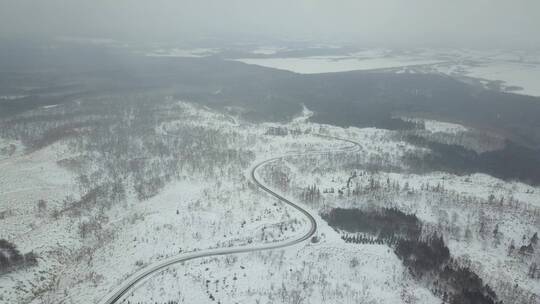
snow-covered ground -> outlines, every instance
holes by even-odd
[[[0,195],[2,199],[0,207],[1,218],[0,223],[0,238],[8,240],[16,244],[21,252],[33,251],[39,255],[39,266],[0,276],[0,303],[22,303],[31,298],[36,287],[48,281],[40,279],[53,275],[57,275],[62,267],[62,258],[74,248],[80,246],[80,241],[74,236],[75,232],[69,221],[52,221],[48,213],[62,209],[64,200],[70,196],[76,196],[78,192],[73,174],[57,165],[57,161],[61,159],[67,154],[63,146],[53,146],[27,155],[15,155],[0,162]],[[38,201],[43,199],[47,202],[45,208],[40,210],[38,206]]]
[[[25,155],[8,155],[0,164],[2,171],[0,192],[5,200],[2,206],[2,237],[14,242],[22,252],[34,251],[39,257],[39,265],[0,276],[2,301],[9,302],[55,303],[62,300],[68,303],[96,302],[131,274],[145,266],[178,253],[215,248],[253,244],[288,239],[300,234],[307,226],[306,219],[250,186],[247,180],[248,172],[229,180],[218,172],[226,172],[231,168],[218,168],[217,175],[184,177],[167,185],[155,196],[141,202],[131,190],[127,192],[127,200],[103,213],[70,210],[70,204],[81,198],[77,176],[61,165],[78,156],[61,142]],[[175,130],[185,125],[210,131],[219,130],[226,132],[238,142],[238,149],[249,148],[256,156],[256,161],[288,153],[335,149],[350,146],[341,142],[305,134],[283,136],[265,136],[266,130],[279,124],[254,125],[233,120],[227,115],[181,102],[177,108],[182,115],[157,127],[158,131],[174,135]],[[96,215],[100,219],[101,231],[94,235],[81,237],[81,225],[95,223]],[[303,125],[312,113],[307,108],[290,125],[296,127]],[[40,210],[37,203],[42,199],[46,200],[46,206]],[[96,164],[88,167],[98,172]],[[296,263],[291,256],[289,263]],[[6,145],[13,142],[5,140]]]
[[[13,158],[20,155],[24,152],[24,147],[20,141],[14,140],[8,140],[0,138],[0,169],[2,165],[2,160],[10,158]]]
[[[165,303],[170,300],[176,300],[182,303],[361,303],[403,303],[414,300],[414,303],[434,303],[438,301],[428,290],[416,284],[390,249],[382,245],[357,246],[346,244],[336,236],[336,232],[326,227],[322,231],[332,235],[333,240],[323,240],[322,243],[283,250],[247,254],[194,261],[171,269],[147,281],[128,299],[132,302],[143,301],[155,301]]]
[[[395,207],[414,214],[431,227],[441,227],[453,255],[469,262],[474,270],[497,289],[507,283],[519,283],[520,291],[540,294],[540,281],[527,279],[528,260],[505,253],[513,240],[517,247],[523,245],[522,235],[530,236],[540,224],[531,220],[540,203],[540,188],[516,182],[507,182],[482,174],[460,176],[439,172],[423,175],[409,174],[402,158],[409,153],[423,154],[428,151],[398,139],[394,131],[337,127],[310,123],[311,111],[306,108],[290,123],[253,124],[204,107],[182,102],[160,111],[167,117],[155,126],[155,136],[170,136],[171,141],[192,135],[179,132],[193,132],[201,137],[226,136],[226,165],[213,166],[211,171],[198,172],[189,164],[199,159],[185,157],[184,171],[149,198],[139,199],[130,186],[133,182],[131,175],[126,181],[126,199],[108,209],[72,210],[69,204],[81,198],[81,178],[67,165],[79,156],[67,139],[28,154],[19,153],[22,148],[0,160],[1,237],[13,241],[22,252],[34,251],[40,258],[37,266],[0,275],[0,303],[95,303],[139,269],[180,253],[285,240],[300,236],[307,226],[307,220],[298,213],[259,191],[249,180],[249,168],[258,161],[282,155],[308,151],[334,150],[350,147],[349,143],[312,135],[316,133],[351,139],[361,144],[358,151],[318,156],[296,156],[264,168],[260,175],[263,180],[285,196],[293,199],[315,214],[333,207],[355,208],[368,206]],[[129,296],[131,302],[239,303],[250,302],[290,303],[292,298],[302,303],[432,303],[439,302],[423,283],[413,279],[389,246],[348,244],[317,215],[319,242],[307,242],[285,249],[196,260],[173,266],[140,284]],[[450,136],[473,131],[460,125],[423,119],[427,132]],[[314,184],[322,191],[322,197],[316,201],[306,201],[301,192]],[[365,189],[374,179],[380,183],[379,190],[363,191],[354,196],[345,188],[348,180],[352,181],[351,188]],[[104,163],[97,162],[87,166],[90,181]],[[85,236],[81,228],[97,222],[101,227]],[[499,223],[500,238],[496,246],[490,233]],[[486,219],[487,236],[478,232],[480,218]],[[4,139],[0,145],[20,147],[20,143]],[[270,135],[268,130],[282,128],[287,134]],[[210,147],[194,147],[199,156]],[[38,208],[40,198],[48,201],[45,208]],[[473,230],[472,236],[465,237],[465,226]],[[252,156],[245,162],[240,153]],[[272,175],[281,170],[287,175]]]
[[[535,303],[526,301],[540,293],[540,281],[528,277],[529,266],[536,260],[517,252],[519,248],[528,244],[529,240],[539,228],[540,188],[518,182],[508,182],[483,174],[459,176],[443,172],[436,172],[424,175],[394,172],[382,170],[375,173],[371,170],[353,169],[347,166],[336,166],[336,164],[346,164],[348,160],[337,161],[331,158],[315,157],[310,160],[295,159],[284,164],[288,168],[287,173],[291,176],[288,188],[300,201],[303,197],[302,192],[315,185],[321,193],[321,197],[307,202],[313,209],[326,210],[333,207],[350,208],[365,208],[369,206],[396,208],[408,213],[415,214],[429,227],[433,227],[444,235],[452,255],[477,273],[506,301],[512,299],[517,303]],[[362,157],[355,157],[354,162],[366,163],[384,155],[386,165],[394,163],[398,164],[401,157],[401,149],[397,148],[389,133],[385,134],[380,131],[349,128],[346,136],[360,142],[363,147],[379,147],[373,152],[361,150]],[[440,123],[432,129],[436,132],[453,132],[457,128],[464,132],[468,132],[453,124]],[[336,135],[340,134],[344,136],[345,132],[333,128]],[[512,243],[517,248],[508,253]],[[350,179],[351,183],[350,188],[345,187]]]

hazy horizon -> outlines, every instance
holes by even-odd
[[[345,0],[339,2],[326,0],[276,1],[271,2],[238,0],[224,2],[215,0],[187,1],[160,0],[151,2],[122,0],[113,2],[102,0],[89,2],[77,0],[53,0],[45,2],[37,2],[28,0],[12,1],[0,0],[0,37],[13,38],[95,37],[127,41],[158,42],[191,41],[209,37],[230,41],[253,38],[269,40],[273,39],[306,40],[325,42],[340,42],[371,46],[421,47],[520,48],[540,48],[540,37],[537,33],[540,26],[540,2],[532,0],[506,1],[477,0],[473,1],[439,1],[417,0],[411,1],[387,0],[377,2]]]

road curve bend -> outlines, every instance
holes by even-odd
[[[289,154],[278,157],[271,158],[258,163],[251,169],[250,174],[252,182],[265,192],[297,210],[308,218],[311,227],[306,233],[299,238],[265,244],[211,249],[177,255],[156,263],[145,268],[136,273],[129,278],[119,287],[101,300],[98,304],[111,304],[122,303],[124,296],[145,279],[162,271],[172,265],[200,258],[260,251],[284,248],[300,243],[310,238],[316,233],[317,227],[317,223],[314,217],[306,210],[300,206],[272,190],[261,182],[257,176],[257,171],[261,168],[268,164],[292,157],[315,155],[321,155],[333,153],[352,152],[356,151],[361,146],[356,142],[338,137],[323,135],[317,135],[319,137],[347,142],[353,145],[340,149],[321,151],[313,151],[302,153]]]

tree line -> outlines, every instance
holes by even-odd
[[[16,245],[4,239],[0,239],[0,275],[17,269],[29,267],[37,265],[38,261],[37,259],[37,255],[32,252],[30,252],[23,254],[17,249]]]
[[[426,234],[422,232],[422,222],[414,215],[404,213],[394,208],[384,208],[371,210],[349,209],[336,208],[323,213],[322,217],[333,227],[348,233],[357,233],[357,235],[346,235],[341,237],[347,242],[366,244],[385,244],[392,247],[395,253],[413,276],[423,281],[431,282],[429,286],[433,293],[441,298],[444,303],[457,304],[491,304],[502,303],[490,286],[484,283],[481,278],[468,267],[461,265],[452,259],[449,249],[446,245],[442,236],[436,233]]]

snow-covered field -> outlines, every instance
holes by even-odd
[[[2,223],[2,237],[14,241],[23,253],[32,250],[40,256],[43,262],[29,270],[34,276],[41,275],[43,280],[18,273],[10,273],[1,277],[2,299],[11,302],[33,298],[36,303],[47,301],[55,302],[60,298],[77,303],[86,301],[95,302],[128,275],[144,266],[161,259],[182,252],[237,245],[246,245],[253,242],[269,242],[290,238],[307,226],[305,220],[294,211],[275,204],[275,200],[262,195],[249,186],[245,176],[224,180],[222,174],[206,177],[183,177],[181,181],[169,184],[157,195],[141,202],[133,193],[128,192],[126,202],[107,211],[103,230],[108,231],[110,239],[96,247],[88,248],[84,243],[92,240],[81,239],[77,227],[92,218],[63,216],[53,217],[48,214],[64,209],[64,202],[70,197],[77,198],[78,192],[75,177],[58,165],[59,161],[73,156],[61,145],[54,145],[16,159],[15,155],[2,161],[2,182],[0,191],[5,199],[1,210],[6,216]],[[257,152],[259,158],[304,149],[315,149],[326,142],[307,135],[305,142],[290,138],[273,141],[267,139],[259,140],[261,133],[266,131],[265,127],[236,126],[229,117],[204,110],[194,108],[187,104],[181,104],[179,110],[184,113],[184,119],[169,122],[159,128],[173,133],[176,126],[187,124],[208,130],[225,129],[251,142],[250,148]],[[52,292],[43,295],[39,292],[45,285],[53,283],[57,286]],[[39,199],[46,199],[48,203],[45,211],[37,209]],[[65,254],[78,256],[66,261]],[[80,278],[81,270],[90,277]],[[226,168],[216,168],[222,172],[232,169]]]
[[[174,299],[182,303],[368,303],[404,303],[408,300],[417,303],[434,303],[438,301],[428,290],[415,283],[389,248],[379,245],[355,246],[343,243],[340,238],[330,240],[326,240],[319,244],[302,246],[289,249],[193,261],[171,269],[146,282],[128,299],[132,302],[149,301],[165,302]],[[336,232],[328,228],[323,229],[334,236]]]
[[[70,253],[64,250],[80,246],[80,241],[73,236],[74,232],[69,221],[52,221],[47,213],[62,208],[64,200],[70,196],[77,196],[78,192],[73,174],[58,166],[56,162],[61,159],[66,152],[63,146],[53,146],[27,155],[15,155],[0,162],[0,195],[2,199],[0,210],[2,214],[0,222],[0,238],[9,240],[17,244],[21,252],[33,251],[39,254],[39,266],[0,276],[0,303],[21,303],[27,301],[38,286],[46,280],[40,279],[53,275],[58,275],[63,267],[62,262],[63,256]],[[46,201],[46,210],[38,208],[38,202],[41,198]]]
[[[84,184],[92,183],[106,162],[98,158],[82,167],[88,170],[88,176],[81,177],[76,166],[66,166],[77,160],[93,159],[92,152],[76,151],[85,142],[79,138],[63,140],[24,155],[18,141],[3,139],[0,146],[16,146],[15,153],[2,155],[0,162],[1,237],[14,242],[22,252],[34,251],[40,258],[37,266],[10,272],[0,276],[0,303],[96,303],[131,275],[141,269],[179,253],[279,241],[298,237],[307,228],[307,220],[298,213],[258,190],[249,180],[249,168],[259,161],[280,155],[311,151],[343,149],[351,144],[312,135],[316,133],[351,139],[360,144],[359,151],[317,156],[296,156],[264,168],[260,175],[267,184],[316,214],[332,207],[396,207],[415,214],[431,227],[440,227],[453,255],[464,260],[497,291],[506,284],[519,284],[519,293],[540,294],[540,282],[527,277],[528,259],[516,254],[507,254],[509,244],[514,241],[517,248],[525,243],[521,236],[530,237],[540,223],[532,221],[540,201],[540,188],[516,182],[507,182],[482,174],[460,176],[439,172],[423,175],[407,173],[407,166],[402,159],[407,153],[423,154],[428,151],[398,139],[394,131],[337,127],[310,123],[311,111],[306,108],[288,124],[273,123],[253,124],[207,108],[180,101],[158,111],[165,118],[156,125],[152,136],[163,136],[165,143],[183,140],[195,150],[178,151],[182,166],[177,176],[163,185],[155,195],[142,198],[137,195],[135,175],[125,177],[126,197],[110,207],[74,208],[84,195]],[[162,303],[173,301],[184,303],[309,303],[434,303],[439,301],[422,282],[413,278],[390,248],[384,245],[348,244],[318,216],[318,243],[306,242],[281,250],[200,259],[173,266],[141,283],[128,297],[131,302]],[[450,136],[473,131],[457,124],[423,120],[427,132]],[[316,201],[304,199],[303,191],[314,184],[324,193]],[[379,189],[352,195],[345,186],[350,179],[352,188],[364,189],[375,180],[380,184]],[[223,140],[223,147],[198,145],[195,137]],[[140,146],[146,151],[156,147],[145,147],[141,137],[130,143],[133,150]],[[286,129],[288,134],[270,135],[269,129]],[[199,172],[195,166],[203,166],[208,162],[217,164]],[[497,222],[500,233],[496,240],[491,234]],[[481,220],[486,221],[483,235],[479,230]],[[507,290],[501,296],[510,297],[512,292]],[[47,111],[61,111],[58,106]],[[466,237],[465,229],[474,231]],[[211,158],[200,160],[200,154]],[[46,200],[45,207],[37,202]],[[283,171],[287,175],[274,175]]]
[[[8,140],[0,138],[0,162],[5,159],[12,158],[13,158],[20,155],[24,152],[24,147],[20,141],[14,140]]]
[[[331,208],[364,208],[371,206],[394,208],[416,215],[427,225],[443,233],[453,256],[472,269],[491,285],[503,300],[518,303],[535,303],[529,300],[540,295],[540,281],[529,278],[530,267],[538,257],[531,258],[517,251],[522,246],[526,246],[540,224],[538,213],[540,209],[540,188],[517,182],[508,182],[483,174],[476,174],[460,176],[443,172],[438,172],[422,175],[381,170],[377,172],[370,170],[355,169],[356,174],[352,175],[353,168],[336,166],[348,162],[321,158],[313,158],[309,160],[296,159],[285,164],[291,181],[288,187],[292,195],[301,201],[305,196],[304,191],[316,185],[322,196],[305,202],[315,209],[324,210]],[[349,128],[346,134],[366,147],[377,147],[376,151],[361,150],[361,157],[354,157],[354,163],[376,162],[383,156],[385,165],[399,164],[403,144],[389,140],[390,136],[379,130]],[[432,126],[428,128],[435,132],[446,132],[453,134],[457,128],[462,132],[468,132],[459,125],[431,121]],[[346,187],[350,180],[352,186]]]

